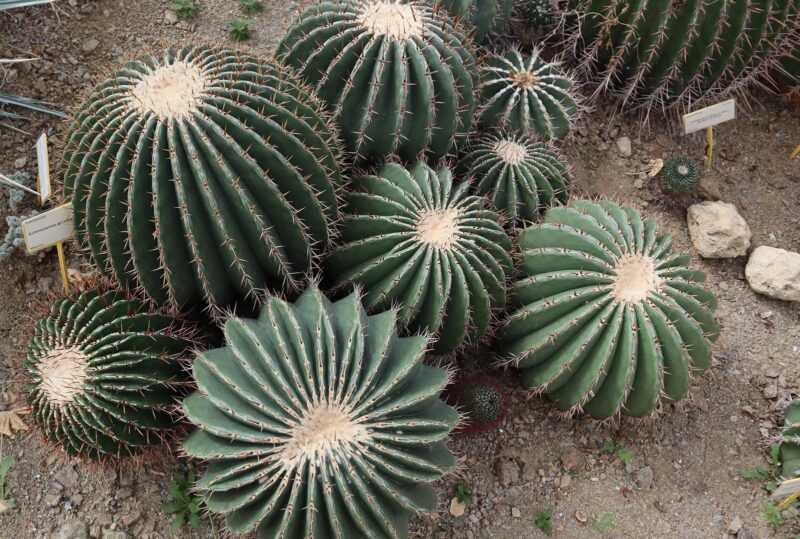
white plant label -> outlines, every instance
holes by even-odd
[[[40,199],[42,206],[48,200],[51,194],[50,172],[47,137],[46,133],[43,132],[36,143],[36,150],[38,166],[38,188]]]
[[[40,251],[72,238],[74,234],[73,221],[73,210],[71,204],[66,204],[30,218],[21,223],[24,241],[28,252],[33,253]]]
[[[685,133],[690,133],[711,127],[735,119],[736,115],[736,106],[735,99],[731,99],[690,113],[683,116]]]

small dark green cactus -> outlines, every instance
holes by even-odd
[[[29,373],[27,382],[33,417],[47,438],[72,456],[102,461],[135,455],[162,441],[165,435],[176,426],[174,410],[182,388],[188,381],[182,361],[195,345],[189,327],[168,314],[148,311],[147,305],[140,300],[127,298],[123,292],[112,291],[89,291],[53,302],[50,315],[36,322],[34,337],[28,342],[25,366]]]
[[[368,317],[355,293],[333,304],[312,286],[293,304],[270,297],[257,320],[230,318],[225,325],[226,347],[199,354],[192,367],[199,390],[184,401],[186,417],[199,428],[183,444],[187,454],[210,463],[197,484],[210,511],[224,515],[231,533],[255,532],[258,537],[294,539],[405,538],[408,534],[408,517],[416,513],[436,510],[438,498],[430,484],[454,466],[454,459],[443,442],[459,420],[459,414],[437,398],[448,382],[448,372],[422,363],[427,343],[425,336],[397,337],[395,310]]]
[[[471,177],[480,194],[487,195],[496,209],[505,213],[511,226],[520,226],[526,221],[536,221],[545,208],[564,202],[569,198],[570,177],[566,167],[553,149],[528,135],[501,132],[484,134],[473,143],[459,162],[457,170],[461,177]]]
[[[485,375],[471,375],[459,380],[455,383],[451,393],[455,402],[466,415],[468,424],[459,428],[459,432],[467,434],[489,430],[497,425],[506,414],[507,410],[506,398],[499,384]]]
[[[786,479],[790,479],[796,476],[800,475],[800,399],[796,399],[785,409],[785,428],[782,433],[782,441],[780,445],[780,458],[782,469],[782,476]]]
[[[470,29],[470,35],[479,43],[485,43],[492,34],[501,34],[505,32],[513,15],[515,0],[436,0],[435,4],[443,7],[457,20]]]
[[[521,0],[519,3],[519,10],[520,18],[528,29],[538,29],[546,27],[554,22],[555,18],[555,9],[553,5],[553,0]]]
[[[701,172],[701,168],[699,164],[691,158],[685,157],[678,157],[670,159],[665,162],[659,178],[659,184],[662,191],[666,194],[672,196],[684,196],[694,193],[700,180]]]

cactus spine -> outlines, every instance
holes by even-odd
[[[197,484],[210,511],[223,514],[232,533],[256,532],[261,538],[294,538],[407,537],[408,515],[435,510],[438,499],[428,483],[437,479],[454,465],[453,457],[442,441],[459,421],[458,413],[437,398],[449,379],[444,370],[423,365],[426,337],[397,337],[394,310],[368,317],[355,293],[333,304],[312,286],[293,305],[271,296],[257,320],[229,319],[225,325],[226,347],[199,354],[192,368],[199,390],[184,401],[184,413],[198,428],[183,444],[188,455],[208,461],[210,465]]]
[[[334,250],[326,261],[325,268],[336,286],[360,286],[364,291],[364,304],[371,313],[399,305],[399,320],[412,332],[428,332],[437,335],[434,352],[440,354],[452,351],[467,338],[477,339],[484,335],[489,327],[492,310],[505,306],[505,281],[511,270],[510,241],[504,232],[497,214],[486,209],[484,199],[468,195],[469,183],[453,185],[451,173],[446,167],[436,171],[419,161],[409,171],[394,163],[386,164],[377,176],[361,176],[354,181],[354,192],[346,197],[347,207],[341,229],[343,244]]]
[[[298,288],[298,276],[312,268],[313,248],[324,246],[330,237],[329,222],[338,216],[334,188],[340,181],[334,136],[320,113],[321,104],[309,95],[284,68],[232,50],[190,47],[127,64],[98,86],[80,108],[64,152],[64,196],[73,202],[77,240],[88,247],[99,268],[131,290],[141,290],[159,303],[221,307],[265,289]]]
[[[505,32],[511,20],[516,0],[437,0],[437,4],[446,9],[449,14],[469,28],[471,36],[479,43],[485,43],[489,38],[491,34]]]
[[[678,401],[688,392],[693,376],[706,370],[711,362],[710,340],[718,338],[718,327],[711,311],[717,305],[714,297],[701,284],[706,275],[685,266],[690,257],[671,254],[671,235],[658,235],[656,224],[652,219],[643,220],[636,210],[606,201],[595,203],[579,199],[566,208],[552,208],[546,212],[543,223],[527,228],[519,237],[519,246],[523,251],[522,278],[513,285],[512,300],[515,307],[497,334],[504,354],[523,371],[523,385],[545,392],[560,410],[583,411],[600,420],[618,413],[641,417],[653,412],[661,400]]]
[[[800,398],[792,402],[787,408],[785,412],[785,427],[782,433],[782,440],[780,446],[779,454],[782,468],[782,476],[788,480],[800,474]]]
[[[569,196],[570,178],[567,169],[553,149],[529,136],[522,134],[500,132],[484,134],[475,141],[458,164],[458,174],[462,176],[472,175],[479,193],[488,196],[496,209],[505,213],[509,219],[509,224],[519,226],[525,221],[537,221],[543,208],[566,202]]]
[[[660,174],[659,183],[662,191],[666,194],[673,196],[685,196],[693,193],[700,181],[701,169],[699,164],[691,158],[685,157],[678,157],[667,160]]]
[[[135,455],[160,442],[168,431],[175,427],[174,411],[181,386],[187,382],[181,360],[194,346],[188,326],[169,315],[148,311],[146,304],[139,300],[126,298],[122,292],[112,291],[87,291],[73,297],[60,299],[52,304],[50,315],[35,322],[35,334],[28,343],[24,365],[28,372],[27,382],[33,418],[48,439],[71,455],[96,460],[116,459]]]
[[[473,112],[473,89],[477,79],[475,61],[466,39],[443,12],[434,11],[429,5],[417,1],[387,0],[335,0],[315,4],[304,11],[279,46],[278,55],[284,63],[299,69],[307,81],[312,84],[333,113],[346,147],[360,163],[382,159],[392,153],[410,161],[427,152],[433,160],[443,157],[470,132]]]

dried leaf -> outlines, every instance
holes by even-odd
[[[19,414],[24,413],[25,409],[23,408],[14,408],[14,409],[0,412],[0,436],[4,435],[14,439],[14,431],[27,431],[28,427],[21,418]]]
[[[653,178],[659,174],[662,169],[664,165],[664,160],[660,159],[649,160],[646,170],[647,174],[649,178]]]

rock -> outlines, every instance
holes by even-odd
[[[116,494],[116,498],[121,500],[124,499],[130,498],[132,495],[132,489],[128,487],[123,487],[118,489]]]
[[[512,507],[511,509],[511,513],[513,518],[521,518],[521,513],[520,509],[516,507]]]
[[[789,301],[800,301],[800,254],[767,246],[760,246],[752,252],[745,269],[745,275],[748,283],[754,291],[769,297]]]
[[[102,535],[102,539],[127,539],[127,534],[122,531],[117,531],[105,530]]]
[[[763,391],[764,398],[769,399],[776,399],[778,396],[778,386],[777,381],[772,380],[767,383]]]
[[[82,48],[85,53],[90,53],[97,49],[99,45],[99,40],[95,38],[90,38],[83,43]]]
[[[75,487],[78,483],[79,478],[78,474],[73,467],[69,466],[58,471],[54,476],[54,480],[64,487],[69,489]],[[49,286],[46,288],[49,289],[52,284],[52,278]]]
[[[460,517],[464,515],[466,508],[466,504],[460,501],[455,497],[451,499],[449,510],[450,514],[455,517]]]
[[[636,482],[641,489],[648,489],[652,486],[654,479],[654,475],[653,471],[651,467],[647,466],[640,469],[636,472],[635,478]]]
[[[164,19],[167,24],[173,25],[179,22],[179,17],[177,13],[173,10],[167,9],[164,14]]]
[[[62,526],[54,533],[51,535],[51,539],[88,539],[88,529],[86,524],[84,521],[77,519],[73,519]]]
[[[632,142],[628,137],[624,136],[617,139],[616,143],[619,154],[623,157],[630,157],[632,154]]]
[[[687,222],[692,243],[701,256],[705,258],[733,258],[746,255],[752,235],[750,228],[731,203],[706,201],[689,207],[687,214]]]
[[[636,179],[633,184],[636,189],[640,189],[644,188],[645,184],[644,180],[640,179]]]
[[[560,458],[562,465],[569,471],[575,471],[580,469],[583,465],[583,458],[581,454],[576,450],[572,450],[562,454]]]
[[[45,496],[44,500],[45,504],[51,507],[57,507],[61,499],[61,493],[52,493]]]
[[[141,511],[134,511],[128,514],[127,514],[122,517],[122,522],[123,526],[128,527],[140,519],[142,515]]]
[[[731,522],[728,526],[728,533],[735,535],[742,529],[743,524],[741,519],[737,516]]]
[[[495,464],[495,472],[501,485],[506,487],[511,485],[519,480],[520,469],[518,464],[514,460],[498,459]]]
[[[716,201],[722,198],[721,192],[718,180],[709,174],[702,175],[696,188],[696,192],[699,197],[705,200]]]
[[[26,166],[27,162],[27,157],[21,157],[15,160],[14,159],[13,165],[16,170],[22,169]]]

